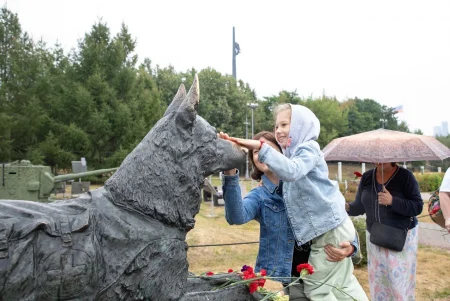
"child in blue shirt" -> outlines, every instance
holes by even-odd
[[[282,190],[288,220],[298,246],[311,241],[311,251],[308,262],[315,268],[315,273],[308,276],[304,281],[304,293],[311,300],[352,300],[352,296],[358,300],[368,300],[364,291],[353,274],[353,265],[351,259],[347,258],[339,262],[331,262],[326,260],[325,246],[330,244],[336,247],[343,241],[353,241],[355,234],[355,229],[345,210],[345,200],[338,187],[329,180],[327,164],[316,140],[320,132],[320,123],[314,113],[304,106],[298,105],[284,104],[276,108],[275,113],[276,118],[275,135],[278,142],[282,148],[284,155],[275,150],[262,140],[258,141],[246,139],[228,138],[233,141],[250,150],[258,151],[258,161],[267,165],[269,170],[283,181]],[[342,288],[345,294],[333,287]]]

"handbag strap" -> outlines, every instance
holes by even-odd
[[[373,187],[375,194],[376,198],[376,202],[373,202],[375,206],[374,214],[374,218],[376,222],[377,221],[382,224],[381,219],[379,213],[379,207],[380,205],[378,199],[378,193],[376,187],[376,169],[377,168],[373,169]],[[386,184],[382,184],[383,187],[383,185],[385,186],[389,184],[389,183],[397,173],[399,169],[399,167],[397,167],[397,169],[393,175],[390,178]],[[409,227],[405,229],[406,233],[410,228],[411,224],[413,221],[413,216],[410,217],[410,222],[408,226]],[[378,221],[377,218],[377,211],[378,213]]]

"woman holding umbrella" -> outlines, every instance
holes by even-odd
[[[414,300],[415,290],[415,281],[418,239],[417,227],[418,222],[416,216],[422,212],[423,202],[416,179],[411,172],[392,163],[378,163],[375,168],[364,173],[360,182],[355,201],[346,205],[346,209],[350,216],[355,216],[366,214],[368,267],[371,300]],[[403,241],[395,252],[390,244],[394,241],[396,231],[404,234]]]
[[[362,176],[355,201],[347,206],[348,213],[353,216],[366,213],[368,264],[370,291],[372,300],[414,300],[416,264],[418,240],[417,233],[417,221],[416,216],[422,212],[423,204],[417,181],[411,172],[390,162],[433,160],[441,160],[450,157],[450,149],[433,137],[383,129],[379,129],[349,136],[337,138],[330,142],[322,151],[327,161],[377,162],[385,164],[376,164],[376,168],[367,172]]]

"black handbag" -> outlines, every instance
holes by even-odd
[[[389,226],[376,221],[374,221],[371,227],[370,236],[370,242],[378,246],[399,252],[402,251],[406,240],[408,229],[400,229]]]
[[[413,220],[413,217],[410,218],[411,222],[407,229],[401,229],[392,227],[381,223],[381,220],[379,214],[379,210],[378,197],[377,202],[376,211],[378,211],[378,222],[377,219],[376,213],[374,213],[375,220],[372,225],[370,231],[370,242],[380,247],[399,252],[403,250],[409,228]],[[373,179],[373,183],[374,189],[375,187],[375,171],[374,169]],[[389,182],[394,176],[395,176],[396,172],[391,178],[385,185],[386,186]],[[378,191],[375,189],[375,194]]]

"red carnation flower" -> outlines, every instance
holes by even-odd
[[[258,286],[263,287],[266,281],[266,279],[258,279]]]
[[[248,270],[246,271],[244,271],[243,276],[244,279],[248,279],[255,278],[256,275],[252,272],[254,271],[249,272]]]
[[[362,174],[359,172],[354,172],[356,178],[358,178],[362,177]]]
[[[314,267],[307,263],[305,264],[299,264],[297,267],[297,272],[298,272],[302,275],[310,274],[308,275],[310,275],[314,273]],[[306,272],[303,272],[304,271]]]
[[[228,272],[228,273],[232,273],[233,271],[233,269],[229,269]]]
[[[211,276],[215,274],[214,273],[210,271],[206,273],[207,276]]]
[[[255,281],[251,283],[250,282],[249,289],[250,293],[254,293],[257,289],[258,287],[258,283],[259,282]]]
[[[261,269],[260,273],[262,277],[263,276],[266,276],[267,275],[267,271],[265,269]]]

